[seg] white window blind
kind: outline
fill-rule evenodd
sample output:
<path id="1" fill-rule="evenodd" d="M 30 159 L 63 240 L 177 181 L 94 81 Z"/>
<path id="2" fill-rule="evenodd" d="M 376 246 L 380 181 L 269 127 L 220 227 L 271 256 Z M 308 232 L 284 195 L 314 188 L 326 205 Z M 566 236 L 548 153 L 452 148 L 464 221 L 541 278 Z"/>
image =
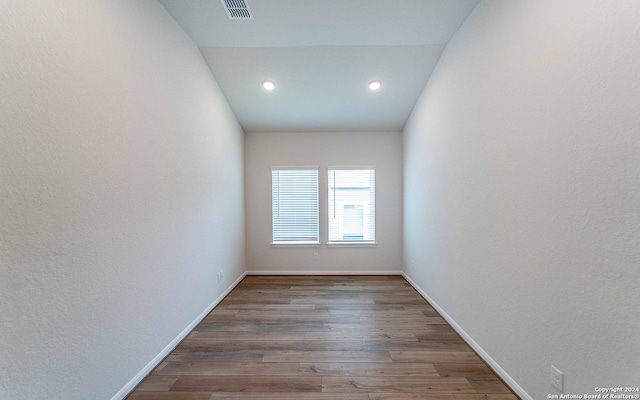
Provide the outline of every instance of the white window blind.
<path id="1" fill-rule="evenodd" d="M 339 169 L 328 169 L 328 186 L 329 242 L 375 242 L 375 169 Z"/>
<path id="2" fill-rule="evenodd" d="M 318 169 L 280 169 L 272 168 L 272 207 L 273 243 L 319 243 L 318 211 Z"/>

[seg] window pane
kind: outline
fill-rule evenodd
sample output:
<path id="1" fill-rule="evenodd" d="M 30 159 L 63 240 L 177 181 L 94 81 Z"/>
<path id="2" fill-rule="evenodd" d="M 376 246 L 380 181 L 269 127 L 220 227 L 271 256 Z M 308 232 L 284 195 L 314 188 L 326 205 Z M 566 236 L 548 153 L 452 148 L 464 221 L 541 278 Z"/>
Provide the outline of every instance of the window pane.
<path id="1" fill-rule="evenodd" d="M 273 242 L 301 242 L 310 241 L 319 242 L 318 225 L 318 169 L 272 169 L 272 210 L 273 232 Z"/>
<path id="2" fill-rule="evenodd" d="M 328 175 L 329 241 L 375 241 L 375 171 L 371 169 L 329 169 Z"/>

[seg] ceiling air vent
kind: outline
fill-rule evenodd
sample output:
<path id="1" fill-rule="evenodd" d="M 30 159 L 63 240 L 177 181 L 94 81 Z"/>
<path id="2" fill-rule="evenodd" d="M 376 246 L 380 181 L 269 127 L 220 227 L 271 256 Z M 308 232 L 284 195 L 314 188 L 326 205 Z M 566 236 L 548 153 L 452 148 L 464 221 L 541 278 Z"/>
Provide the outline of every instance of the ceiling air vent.
<path id="1" fill-rule="evenodd" d="M 230 19 L 235 20 L 252 20 L 253 18 L 249 7 L 246 0 L 221 0 L 221 2 L 224 7 L 226 12 Z"/>

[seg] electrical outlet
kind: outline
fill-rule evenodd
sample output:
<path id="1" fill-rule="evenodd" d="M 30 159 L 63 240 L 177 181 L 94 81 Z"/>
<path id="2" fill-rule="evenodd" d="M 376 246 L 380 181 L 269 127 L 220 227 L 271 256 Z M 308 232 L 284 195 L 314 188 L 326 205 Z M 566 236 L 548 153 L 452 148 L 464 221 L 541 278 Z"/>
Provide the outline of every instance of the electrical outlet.
<path id="1" fill-rule="evenodd" d="M 221 271 L 217 273 L 217 281 L 218 283 L 222 282 L 222 281 L 224 277 L 224 273 Z"/>
<path id="2" fill-rule="evenodd" d="M 563 391 L 563 373 L 553 366 L 551 366 L 550 375 L 550 380 L 553 387 L 554 387 L 561 392 Z"/>
<path id="3" fill-rule="evenodd" d="M 318 252 L 314 252 L 313 255 L 313 259 L 315 260 L 319 260 L 319 254 Z"/>

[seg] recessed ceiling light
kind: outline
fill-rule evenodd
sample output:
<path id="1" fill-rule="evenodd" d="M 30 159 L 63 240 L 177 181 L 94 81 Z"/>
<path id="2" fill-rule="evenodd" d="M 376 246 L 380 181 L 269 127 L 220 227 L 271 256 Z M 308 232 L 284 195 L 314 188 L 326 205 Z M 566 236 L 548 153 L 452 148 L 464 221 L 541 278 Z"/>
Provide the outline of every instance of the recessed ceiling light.
<path id="1" fill-rule="evenodd" d="M 263 88 L 268 91 L 271 91 L 275 89 L 275 83 L 269 80 L 266 80 L 262 82 L 262 84 Z"/>
<path id="2" fill-rule="evenodd" d="M 374 80 L 369 83 L 369 89 L 373 91 L 376 91 L 380 89 L 381 87 L 381 82 L 378 80 Z"/>

